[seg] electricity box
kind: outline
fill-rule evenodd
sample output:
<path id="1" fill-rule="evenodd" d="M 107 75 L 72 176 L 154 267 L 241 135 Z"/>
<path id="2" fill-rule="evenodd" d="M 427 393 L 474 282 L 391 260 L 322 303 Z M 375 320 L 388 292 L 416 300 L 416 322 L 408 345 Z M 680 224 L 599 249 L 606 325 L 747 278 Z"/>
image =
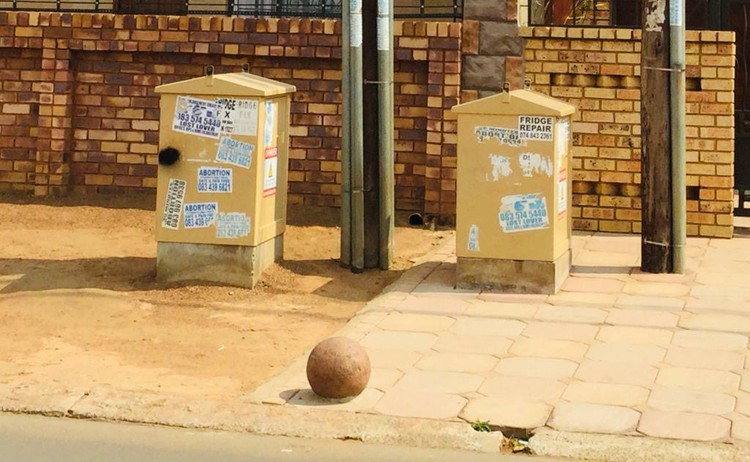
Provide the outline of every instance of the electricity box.
<path id="1" fill-rule="evenodd" d="M 571 261 L 571 179 L 570 162 L 571 140 L 571 117 L 575 110 L 573 106 L 542 94 L 527 90 L 513 90 L 452 107 L 458 119 L 457 164 L 457 286 L 461 288 L 483 288 L 509 293 L 556 293 L 569 273 Z"/>
<path id="2" fill-rule="evenodd" d="M 253 288 L 263 270 L 282 257 L 286 218 L 287 172 L 290 96 L 295 90 L 294 86 L 242 72 L 206 76 L 156 87 L 161 107 L 156 222 L 157 258 L 157 279 L 166 281 L 201 280 Z"/>

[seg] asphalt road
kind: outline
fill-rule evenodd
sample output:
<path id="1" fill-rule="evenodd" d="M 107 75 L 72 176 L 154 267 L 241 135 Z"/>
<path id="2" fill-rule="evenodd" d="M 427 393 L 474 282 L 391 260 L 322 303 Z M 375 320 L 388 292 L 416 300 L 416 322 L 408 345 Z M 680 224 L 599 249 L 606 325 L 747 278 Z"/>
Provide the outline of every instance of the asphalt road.
<path id="1" fill-rule="evenodd" d="M 260 461 L 269 462 L 368 461 L 376 462 L 397 461 L 420 462 L 426 461 L 507 462 L 552 462 L 548 459 L 446 450 L 423 449 L 364 444 L 360 442 L 331 440 L 312 440 L 295 438 L 262 436 L 240 433 L 205 431 L 119 423 L 112 423 L 20 415 L 0 414 L 0 462 L 49 462 L 64 461 L 87 462 L 101 461 L 105 462 L 138 461 L 179 462 L 202 461 L 237 462 Z"/>

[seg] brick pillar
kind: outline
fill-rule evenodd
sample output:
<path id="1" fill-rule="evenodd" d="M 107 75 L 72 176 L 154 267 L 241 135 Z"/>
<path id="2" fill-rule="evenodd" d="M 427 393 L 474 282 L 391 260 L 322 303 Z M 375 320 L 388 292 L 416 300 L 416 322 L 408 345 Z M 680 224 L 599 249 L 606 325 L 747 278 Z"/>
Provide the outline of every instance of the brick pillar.
<path id="1" fill-rule="evenodd" d="M 41 70 L 41 82 L 39 88 L 39 115 L 38 120 L 35 186 L 34 191 L 36 195 L 61 194 L 67 191 L 69 180 L 69 154 L 72 147 L 72 126 L 74 77 L 71 68 L 71 53 L 67 46 L 68 42 L 67 37 L 57 37 L 59 29 L 49 28 L 44 31 L 54 36 L 43 39 Z M 51 14 L 41 16 L 40 26 L 60 26 L 65 21 L 70 22 L 70 15 Z M 66 32 L 72 30 L 66 27 Z M 44 24 L 48 20 L 50 24 Z"/>
<path id="2" fill-rule="evenodd" d="M 464 5 L 463 37 L 462 46 L 463 59 L 462 74 L 462 103 L 478 98 L 491 95 L 502 90 L 504 82 L 509 82 L 512 89 L 522 88 L 524 79 L 523 64 L 524 40 L 518 35 L 517 12 L 517 0 L 465 0 Z"/>

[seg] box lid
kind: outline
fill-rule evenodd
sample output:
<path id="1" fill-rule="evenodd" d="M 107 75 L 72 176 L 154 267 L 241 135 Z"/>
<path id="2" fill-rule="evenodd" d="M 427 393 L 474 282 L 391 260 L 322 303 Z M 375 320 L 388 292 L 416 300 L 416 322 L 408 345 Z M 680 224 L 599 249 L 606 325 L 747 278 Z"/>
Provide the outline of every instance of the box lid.
<path id="1" fill-rule="evenodd" d="M 479 114 L 512 115 L 523 114 L 544 115 L 561 117 L 571 115 L 576 111 L 574 106 L 544 94 L 524 89 L 501 93 L 480 99 L 457 105 L 452 107 L 453 112 L 459 114 Z"/>
<path id="2" fill-rule="evenodd" d="M 270 96 L 281 95 L 296 92 L 296 86 L 274 80 L 243 72 L 210 75 L 162 85 L 156 87 L 155 92 L 161 94 L 181 94 L 223 96 Z"/>

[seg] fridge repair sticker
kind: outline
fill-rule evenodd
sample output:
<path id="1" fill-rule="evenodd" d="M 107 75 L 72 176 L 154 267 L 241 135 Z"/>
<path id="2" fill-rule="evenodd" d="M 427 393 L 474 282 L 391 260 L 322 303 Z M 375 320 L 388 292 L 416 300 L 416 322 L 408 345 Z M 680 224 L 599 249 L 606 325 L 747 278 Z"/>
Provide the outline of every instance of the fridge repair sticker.
<path id="1" fill-rule="evenodd" d="M 222 134 L 231 134 L 249 136 L 257 136 L 258 111 L 259 104 L 258 100 L 248 100 L 232 98 L 217 98 L 216 101 L 221 109 L 221 130 Z"/>
<path id="2" fill-rule="evenodd" d="M 232 193 L 232 169 L 228 168 L 212 167 L 199 167 L 197 177 L 197 188 L 198 192 L 209 193 Z"/>
<path id="3" fill-rule="evenodd" d="M 278 173 L 278 149 L 274 147 L 265 149 L 264 170 L 264 178 L 263 197 L 268 197 L 276 194 Z"/>
<path id="4" fill-rule="evenodd" d="M 180 218 L 186 189 L 186 181 L 179 179 L 170 179 L 167 190 L 162 222 L 162 227 L 175 230 L 179 229 Z"/>
<path id="5" fill-rule="evenodd" d="M 519 129 L 518 127 L 519 137 L 523 140 L 548 141 L 553 141 L 553 118 L 544 116 L 527 116 L 521 115 L 519 118 Z"/>
<path id="6" fill-rule="evenodd" d="M 181 96 L 177 97 L 172 129 L 177 132 L 197 135 L 215 139 L 219 138 L 221 126 L 220 109 L 218 104 L 211 101 Z"/>
<path id="7" fill-rule="evenodd" d="M 187 203 L 184 207 L 184 223 L 185 229 L 207 228 L 215 224 L 218 211 L 218 202 L 208 202 L 206 203 Z"/>
<path id="8" fill-rule="evenodd" d="M 498 216 L 500 225 L 503 232 L 507 233 L 536 230 L 547 228 L 549 224 L 548 212 L 545 198 L 540 194 L 536 193 L 534 194 L 526 194 L 506 196 L 501 199 L 501 206 Z"/>
<path id="9" fill-rule="evenodd" d="M 252 153 L 256 147 L 253 144 L 247 143 L 229 138 L 223 136 L 220 141 L 216 157 L 218 162 L 234 165 L 245 168 L 249 168 L 252 161 Z"/>
<path id="10" fill-rule="evenodd" d="M 233 212 L 231 213 L 219 213 L 216 222 L 216 238 L 237 238 L 247 236 L 250 231 L 250 218 L 244 213 Z"/>

